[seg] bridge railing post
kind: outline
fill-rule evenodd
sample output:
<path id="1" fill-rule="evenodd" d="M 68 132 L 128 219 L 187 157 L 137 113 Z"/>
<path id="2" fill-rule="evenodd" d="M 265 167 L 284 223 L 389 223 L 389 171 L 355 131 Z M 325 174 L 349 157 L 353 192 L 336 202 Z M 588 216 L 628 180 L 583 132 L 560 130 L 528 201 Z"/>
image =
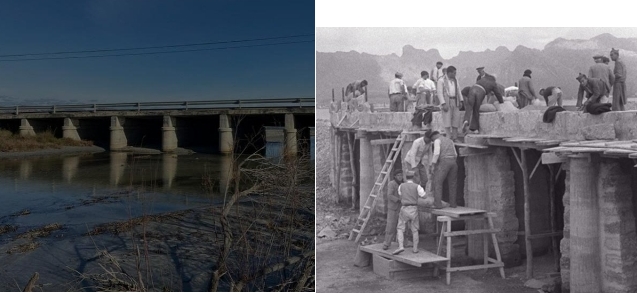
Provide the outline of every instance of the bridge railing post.
<path id="1" fill-rule="evenodd" d="M 141 112 L 141 107 L 139 101 L 137 104 L 137 111 L 138 113 Z"/>
<path id="2" fill-rule="evenodd" d="M 56 105 L 53 105 L 53 114 L 57 113 L 56 112 Z"/>
<path id="3" fill-rule="evenodd" d="M 93 113 L 96 113 L 97 111 L 97 104 L 93 104 Z"/>
<path id="4" fill-rule="evenodd" d="M 19 106 L 16 106 L 15 109 L 15 115 L 18 115 L 19 113 Z"/>

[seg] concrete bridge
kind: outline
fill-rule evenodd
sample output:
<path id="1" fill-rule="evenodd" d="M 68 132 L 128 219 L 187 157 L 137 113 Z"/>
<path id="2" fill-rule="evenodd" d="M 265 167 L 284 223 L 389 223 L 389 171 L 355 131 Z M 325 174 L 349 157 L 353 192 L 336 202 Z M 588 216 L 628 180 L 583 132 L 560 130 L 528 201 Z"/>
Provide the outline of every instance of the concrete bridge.
<path id="1" fill-rule="evenodd" d="M 0 128 L 9 130 L 24 136 L 34 135 L 39 132 L 50 131 L 57 137 L 78 140 L 89 140 L 112 151 L 125 151 L 133 147 L 142 147 L 157 148 L 164 152 L 175 152 L 179 147 L 211 149 L 224 154 L 231 153 L 236 142 L 239 147 L 257 150 L 267 145 L 285 145 L 285 150 L 294 153 L 298 151 L 299 141 L 307 144 L 309 150 L 313 140 L 315 103 L 313 97 L 302 99 L 273 99 L 161 102 L 28 106 L 0 107 Z"/>

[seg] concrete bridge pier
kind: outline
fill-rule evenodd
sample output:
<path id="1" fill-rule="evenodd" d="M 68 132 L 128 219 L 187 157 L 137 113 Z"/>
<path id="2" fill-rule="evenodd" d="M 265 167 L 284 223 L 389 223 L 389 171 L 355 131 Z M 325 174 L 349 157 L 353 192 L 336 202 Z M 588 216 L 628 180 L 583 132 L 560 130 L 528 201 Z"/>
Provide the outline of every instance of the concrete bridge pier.
<path id="1" fill-rule="evenodd" d="M 28 119 L 23 118 L 22 120 L 21 118 L 21 123 L 19 129 L 20 136 L 26 137 L 27 136 L 35 136 L 35 132 L 33 126 L 32 127 Z"/>
<path id="2" fill-rule="evenodd" d="M 123 117 L 111 116 L 110 137 L 110 151 L 116 151 L 125 149 L 127 145 L 127 140 L 123 125 L 125 124 L 125 118 Z"/>
<path id="3" fill-rule="evenodd" d="M 297 155 L 297 132 L 295 128 L 294 114 L 285 114 L 285 137 L 286 141 L 285 146 L 285 154 L 293 155 Z"/>
<path id="4" fill-rule="evenodd" d="M 176 121 L 175 117 L 167 116 L 163 116 L 162 139 L 162 152 L 174 152 L 178 147 L 178 140 L 176 132 Z"/>
<path id="5" fill-rule="evenodd" d="M 220 153 L 225 154 L 231 154 L 234 148 L 233 136 L 232 131 L 230 120 L 228 114 L 221 114 L 219 118 L 219 149 Z"/>
<path id="6" fill-rule="evenodd" d="M 80 141 L 81 139 L 78 130 L 79 120 L 75 119 L 68 118 L 64 118 L 64 124 L 62 128 L 63 130 L 63 138 L 68 138 L 73 140 Z"/>
<path id="7" fill-rule="evenodd" d="M 282 156 L 283 146 L 285 140 L 284 137 L 284 127 L 268 126 L 264 126 L 265 136 L 265 158 L 277 158 Z"/>

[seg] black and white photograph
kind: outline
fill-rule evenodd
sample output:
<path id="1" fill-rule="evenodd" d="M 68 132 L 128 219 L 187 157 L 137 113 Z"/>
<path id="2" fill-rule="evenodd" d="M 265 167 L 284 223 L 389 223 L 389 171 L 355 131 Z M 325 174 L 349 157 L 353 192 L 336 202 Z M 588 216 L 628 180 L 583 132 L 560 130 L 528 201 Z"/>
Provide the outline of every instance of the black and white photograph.
<path id="1" fill-rule="evenodd" d="M 317 235 L 317 292 L 635 292 L 637 288 L 637 186 L 632 182 L 637 182 L 637 28 L 603 27 L 375 27 L 326 27 L 316 24 Z"/>

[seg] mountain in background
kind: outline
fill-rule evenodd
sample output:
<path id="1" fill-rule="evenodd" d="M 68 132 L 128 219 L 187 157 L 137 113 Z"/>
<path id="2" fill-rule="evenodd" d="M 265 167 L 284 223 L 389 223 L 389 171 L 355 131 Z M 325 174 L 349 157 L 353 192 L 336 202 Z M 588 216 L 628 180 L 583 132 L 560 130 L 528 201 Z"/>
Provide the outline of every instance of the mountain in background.
<path id="1" fill-rule="evenodd" d="M 610 34 L 603 34 L 587 40 L 568 40 L 560 37 L 549 43 L 541 50 L 518 46 L 512 51 L 503 46 L 482 52 L 462 51 L 456 56 L 450 59 L 443 59 L 436 49 L 425 50 L 417 49 L 410 45 L 404 45 L 401 57 L 395 54 L 385 55 L 373 55 L 354 51 L 329 53 L 316 52 L 316 85 L 317 105 L 326 106 L 331 101 L 333 88 L 336 99 L 340 99 L 342 89 L 350 82 L 361 79 L 368 79 L 368 96 L 371 102 L 380 103 L 387 103 L 387 86 L 396 71 L 403 73 L 407 85 L 413 85 L 419 77 L 422 70 L 431 71 L 437 61 L 442 61 L 445 67 L 452 65 L 458 69 L 457 76 L 462 87 L 474 84 L 477 74 L 476 67 L 484 66 L 486 72 L 495 76 L 498 82 L 506 87 L 511 86 L 521 78 L 525 69 L 531 69 L 536 92 L 541 88 L 551 86 L 561 87 L 567 99 L 576 98 L 579 84 L 575 79 L 580 72 L 587 75 L 589 67 L 594 63 L 592 56 L 602 54 L 608 57 L 612 47 L 620 50 L 620 57 L 625 62 L 627 69 L 627 93 L 629 97 L 637 95 L 637 38 L 617 38 Z M 610 66 L 615 67 L 612 60 Z"/>

